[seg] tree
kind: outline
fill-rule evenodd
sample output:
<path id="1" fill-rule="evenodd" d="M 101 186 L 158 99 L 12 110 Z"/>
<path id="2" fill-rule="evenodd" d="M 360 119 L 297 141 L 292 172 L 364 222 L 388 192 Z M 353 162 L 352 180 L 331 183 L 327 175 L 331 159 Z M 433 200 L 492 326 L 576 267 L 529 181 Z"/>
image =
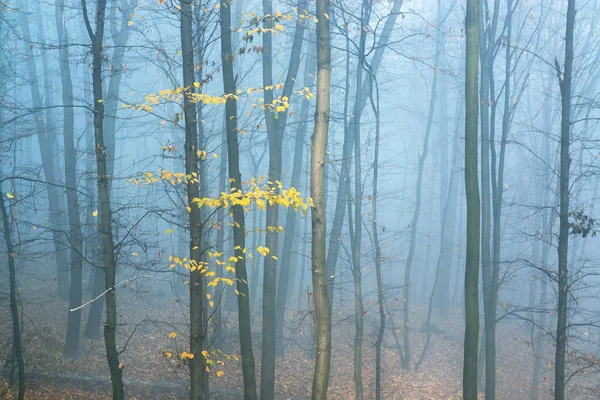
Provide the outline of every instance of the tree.
<path id="1" fill-rule="evenodd" d="M 12 337 L 14 353 L 16 357 L 18 369 L 18 400 L 24 400 L 26 387 L 25 384 L 25 370 L 23 356 L 23 351 L 20 320 L 17 299 L 17 290 L 15 261 L 15 254 L 11 234 L 9 219 L 4 200 L 5 194 L 2 192 L 0 180 L 0 210 L 2 216 L 4 235 L 7 253 L 7 258 L 9 270 L 10 302 L 10 308 L 12 320 Z M 5 196 L 10 199 L 9 194 Z"/>
<path id="2" fill-rule="evenodd" d="M 82 294 L 83 237 L 81 227 L 78 196 L 77 191 L 77 156 L 75 148 L 74 130 L 73 88 L 69 58 L 68 35 L 64 15 L 64 1 L 60 0 L 56 2 L 55 13 L 60 50 L 60 59 L 63 109 L 65 172 L 65 181 L 67 189 L 67 195 L 69 226 L 68 240 L 72 248 L 70 252 L 70 286 L 69 309 L 77 308 L 81 304 Z M 81 310 L 68 312 L 67 334 L 64 353 L 65 357 L 74 358 L 79 357 L 79 350 L 81 319 Z"/>
<path id="3" fill-rule="evenodd" d="M 112 228 L 112 216 L 110 196 L 109 177 L 107 169 L 107 156 L 104 143 L 104 111 L 102 66 L 103 54 L 103 44 L 105 24 L 106 0 L 98 0 L 96 10 L 96 28 L 94 32 L 89 19 L 86 0 L 81 0 L 84 21 L 92 46 L 92 77 L 94 105 L 94 129 L 100 221 L 99 232 L 102 238 L 102 254 L 106 296 L 106 317 L 104 325 L 104 335 L 107 358 L 111 376 L 113 400 L 124 400 L 124 390 L 122 374 L 123 365 L 120 363 L 116 343 L 117 315 L 117 301 L 115 285 L 116 269 Z"/>
<path id="4" fill-rule="evenodd" d="M 383 291 L 383 285 L 381 269 L 381 251 L 378 234 L 377 207 L 378 185 L 379 157 L 380 127 L 380 116 L 379 91 L 376 78 L 372 77 L 375 84 L 375 101 L 373 98 L 373 92 L 370 93 L 370 100 L 376 120 L 375 123 L 375 144 L 373 166 L 373 184 L 372 207 L 373 231 L 373 239 L 375 250 L 375 264 L 377 288 L 377 301 L 379 312 L 380 324 L 375 344 L 376 352 L 376 363 L 375 367 L 376 381 L 376 400 L 381 400 L 381 369 L 382 347 L 385 330 L 385 315 Z"/>
<path id="5" fill-rule="evenodd" d="M 325 265 L 326 216 L 324 192 L 324 171 L 330 113 L 330 95 L 331 61 L 329 18 L 329 2 L 325 0 L 316 0 L 317 29 L 317 69 L 315 126 L 311 141 L 311 165 L 310 192 L 313 203 L 311 211 L 312 228 L 311 249 L 313 293 L 317 325 L 316 344 L 316 355 L 312 389 L 312 400 L 326 400 L 331 356 L 331 321 Z"/>
<path id="6" fill-rule="evenodd" d="M 120 3 L 123 7 L 114 3 L 110 9 L 110 32 L 115 46 L 110 58 L 111 65 L 109 82 L 104 101 L 105 117 L 104 131 L 105 141 L 105 152 L 107 156 L 107 169 L 109 190 L 112 190 L 112 184 L 114 180 L 114 167 L 116 155 L 116 132 L 117 110 L 121 108 L 119 97 L 122 75 L 125 69 L 124 59 L 130 34 L 129 21 L 138 0 L 131 0 Z M 89 312 L 84 335 L 93 339 L 99 338 L 99 329 L 101 325 L 103 302 L 93 302 Z M 92 294 L 94 298 L 101 294 L 105 285 L 102 274 L 97 271 L 93 271 L 91 282 L 92 288 Z M 117 9 L 121 11 L 122 16 L 119 20 L 116 16 Z M 120 26 L 117 30 L 117 24 L 120 20 Z"/>
<path id="7" fill-rule="evenodd" d="M 195 91 L 195 83 L 194 76 L 195 72 L 193 34 L 192 27 L 192 1 L 182 0 L 180 4 L 180 30 L 183 66 L 183 86 L 186 94 L 184 99 L 185 137 L 185 169 L 187 180 L 187 195 L 189 211 L 190 236 L 189 243 L 190 265 L 197 267 L 190 269 L 190 353 L 195 356 L 189 360 L 191 385 L 190 400 L 201 400 L 205 398 L 205 388 L 208 384 L 208 379 L 204 354 L 205 348 L 204 306 L 203 259 L 204 246 L 203 241 L 203 222 L 200 208 L 190 203 L 194 199 L 199 198 L 199 182 L 201 178 L 198 174 L 199 155 L 197 118 L 193 95 Z"/>
<path id="8" fill-rule="evenodd" d="M 465 283 L 465 327 L 463 373 L 463 399 L 468 400 L 474 400 L 478 398 L 477 377 L 477 369 L 479 326 L 478 281 L 479 275 L 480 213 L 477 160 L 478 156 L 477 151 L 478 114 L 479 100 L 477 92 L 478 88 L 478 46 L 479 0 L 467 0 L 466 18 L 465 22 L 466 42 L 465 83 L 465 185 L 467 201 L 467 227 L 466 250 Z"/>
<path id="9" fill-rule="evenodd" d="M 275 364 L 276 346 L 276 301 L 277 259 L 271 256 L 264 259 L 263 292 L 262 333 L 261 382 L 261 399 L 274 399 Z M 268 175 L 269 181 L 274 183 L 281 181 L 283 135 L 287 119 L 287 109 L 277 111 L 268 106 L 264 108 L 267 129 L 269 152 L 269 162 Z M 272 105 L 274 100 L 274 94 L 272 72 L 272 31 L 275 25 L 275 17 L 273 13 L 271 0 L 263 0 L 263 11 L 265 16 L 263 20 L 265 30 L 263 34 L 263 50 L 262 54 L 263 64 L 264 101 L 266 105 Z M 299 17 L 296 27 L 286 79 L 283 89 L 282 99 L 286 101 L 291 96 L 295 82 L 300 62 L 300 56 L 304 35 L 304 22 Z M 266 247 L 275 253 L 278 249 L 278 232 L 268 227 L 279 227 L 279 207 L 271 204 L 266 211 Z M 285 313 L 285 298 L 288 293 L 284 293 L 279 307 L 280 314 Z M 305 0 L 298 0 L 298 10 L 304 10 L 307 4 Z M 287 280 L 288 275 L 286 273 L 281 279 Z"/>
<path id="10" fill-rule="evenodd" d="M 277 293 L 275 323 L 276 355 L 282 356 L 284 352 L 283 332 L 284 332 L 285 311 L 289 288 L 290 278 L 290 264 L 296 229 L 297 213 L 292 209 L 287 209 L 286 214 L 284 240 L 282 250 L 282 258 Z M 296 26 L 286 80 L 284 87 L 284 96 L 286 89 L 286 83 L 290 92 L 295 81 L 300 62 L 300 53 L 304 35 L 306 21 L 300 17 L 297 21 Z M 298 188 L 300 184 L 300 174 L 302 170 L 302 164 L 304 145 L 304 140 L 306 132 L 306 125 L 303 120 L 294 140 L 294 153 L 290 183 L 290 187 Z M 309 75 L 316 69 L 313 48 L 308 51 L 305 64 Z M 285 126 L 287 119 L 287 113 L 278 116 L 280 130 L 279 134 L 283 136 Z M 306 0 L 298 0 L 298 10 L 304 10 L 308 7 Z M 305 72 L 306 87 L 310 88 L 312 77 L 307 77 Z M 303 97 L 301 111 L 309 105 L 304 102 L 309 100 Z"/>
<path id="11" fill-rule="evenodd" d="M 53 148 L 55 138 L 53 134 L 49 134 L 49 123 L 44 118 L 42 112 L 44 108 L 39 88 L 37 71 L 35 59 L 30 56 L 26 57 L 27 73 L 35 119 L 40 154 L 45 178 L 48 183 L 56 184 L 55 174 L 56 168 L 52 156 L 52 152 L 48 150 Z M 52 231 L 56 255 L 58 286 L 58 293 L 61 298 L 67 299 L 69 291 L 69 279 L 68 274 L 66 252 L 61 245 L 61 228 L 60 213 L 63 208 L 55 186 L 47 185 L 47 193 L 48 199 L 51 231 Z M 23 39 L 23 51 L 25 55 L 31 55 L 34 47 L 30 45 L 32 41 L 27 14 L 23 6 L 22 0 L 16 2 L 18 10 L 20 8 L 19 16 Z"/>
<path id="12" fill-rule="evenodd" d="M 569 287 L 568 264 L 569 220 L 569 186 L 570 160 L 569 148 L 570 144 L 571 106 L 572 77 L 574 48 L 575 0 L 568 0 L 565 46 L 565 61 L 562 70 L 556 59 L 556 65 L 561 97 L 561 129 L 560 152 L 560 181 L 559 185 L 560 199 L 559 226 L 558 255 L 558 297 L 555 365 L 555 388 L 554 395 L 556 400 L 563 400 L 565 396 L 565 363 L 567 336 L 567 307 Z"/>
<path id="13" fill-rule="evenodd" d="M 254 356 L 252 348 L 251 318 L 245 256 L 244 252 L 246 229 L 244 211 L 242 205 L 234 205 L 231 209 L 234 225 L 233 230 L 235 254 L 237 260 L 235 264 L 236 286 L 239 293 L 237 297 L 239 331 L 244 387 L 244 400 L 253 400 L 257 398 Z M 236 82 L 234 78 L 232 45 L 231 40 L 232 35 L 230 2 L 226 0 L 221 0 L 219 12 L 220 18 L 221 46 L 221 54 L 223 66 L 223 85 L 225 95 L 229 95 L 226 100 L 226 122 L 229 180 L 231 189 L 237 191 L 241 190 L 242 177 L 240 172 L 238 135 L 239 131 L 237 124 L 237 103 L 234 95 L 236 91 Z"/>
<path id="14" fill-rule="evenodd" d="M 362 74 L 364 66 L 360 61 L 357 66 L 356 96 L 352 111 L 350 122 L 344 132 L 344 137 L 342 155 L 342 162 L 337 190 L 335 209 L 328 241 L 327 254 L 327 270 L 326 274 L 329 285 L 332 289 L 336 274 L 336 269 L 343 225 L 350 181 L 349 181 L 352 152 L 355 140 L 354 130 L 357 125 L 353 120 L 359 120 L 368 98 L 363 93 L 369 93 L 368 89 L 371 84 L 371 77 L 365 77 L 363 81 L 358 79 Z M 397 18 L 404 2 L 403 0 L 393 1 L 393 7 L 385 22 L 378 41 L 373 46 L 374 50 L 373 55 L 369 63 L 372 75 L 376 76 L 380 66 Z M 331 309 L 334 296 L 330 296 L 329 301 Z M 365 30 L 361 28 L 361 35 L 366 34 Z"/>

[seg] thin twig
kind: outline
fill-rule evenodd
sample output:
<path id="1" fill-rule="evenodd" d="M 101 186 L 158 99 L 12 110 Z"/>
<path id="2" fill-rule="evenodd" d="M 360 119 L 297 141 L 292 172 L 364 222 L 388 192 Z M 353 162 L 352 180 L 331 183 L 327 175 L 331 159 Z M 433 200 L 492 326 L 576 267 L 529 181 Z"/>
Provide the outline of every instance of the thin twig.
<path id="1" fill-rule="evenodd" d="M 96 301 L 105 295 L 110 291 L 115 289 L 119 286 L 133 281 L 139 278 L 157 279 L 162 280 L 166 280 L 166 279 L 155 277 L 157 276 L 142 275 L 138 275 L 127 279 L 114 285 L 114 286 L 108 289 L 107 289 L 102 293 L 96 297 L 85 303 L 75 308 L 69 310 L 72 312 L 79 310 L 92 303 Z"/>

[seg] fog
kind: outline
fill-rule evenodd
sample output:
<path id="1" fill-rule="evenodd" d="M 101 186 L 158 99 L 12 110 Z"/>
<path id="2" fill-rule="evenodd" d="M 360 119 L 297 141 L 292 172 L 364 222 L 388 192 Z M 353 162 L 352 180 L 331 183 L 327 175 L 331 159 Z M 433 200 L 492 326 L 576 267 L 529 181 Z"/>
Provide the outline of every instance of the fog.
<path id="1" fill-rule="evenodd" d="M 597 399 L 600 395 L 600 239 L 596 236 L 600 177 L 600 2 L 593 0 L 262 0 L 42 1 L 0 0 L 0 231 L 0 398 L 14 399 L 478 399 Z"/>

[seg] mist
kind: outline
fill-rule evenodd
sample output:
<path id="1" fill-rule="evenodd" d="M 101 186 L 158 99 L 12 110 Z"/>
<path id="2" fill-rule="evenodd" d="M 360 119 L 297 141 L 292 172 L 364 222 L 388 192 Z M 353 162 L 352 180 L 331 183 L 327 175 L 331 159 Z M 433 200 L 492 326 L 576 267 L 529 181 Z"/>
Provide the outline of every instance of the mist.
<path id="1" fill-rule="evenodd" d="M 0 307 L 0 397 L 10 399 L 482 399 L 598 399 L 600 395 L 600 240 L 597 236 L 600 168 L 600 2 L 592 0 L 262 0 L 156 0 L 0 1 Z"/>

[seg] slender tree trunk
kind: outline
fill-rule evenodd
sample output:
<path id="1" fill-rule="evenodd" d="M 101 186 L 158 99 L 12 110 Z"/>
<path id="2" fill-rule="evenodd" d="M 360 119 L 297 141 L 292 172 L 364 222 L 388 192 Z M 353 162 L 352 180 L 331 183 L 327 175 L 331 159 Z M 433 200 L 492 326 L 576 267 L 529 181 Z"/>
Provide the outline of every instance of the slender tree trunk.
<path id="1" fill-rule="evenodd" d="M 279 206 L 271 205 L 266 208 L 266 247 L 272 252 L 264 260 L 263 285 L 262 334 L 261 381 L 260 397 L 264 400 L 274 400 L 275 368 L 276 300 L 277 262 L 278 240 L 279 233 L 275 230 L 268 227 L 279 227 Z M 288 111 L 277 112 L 271 107 L 265 107 L 265 116 L 267 128 L 269 148 L 269 156 L 268 179 L 277 189 L 277 182 L 281 182 L 283 135 Z M 299 19 L 296 28 L 286 80 L 283 91 L 282 97 L 290 97 L 297 73 L 304 33 L 304 23 Z M 263 34 L 263 83 L 265 87 L 273 86 L 272 69 L 272 33 L 268 31 Z M 264 27 L 268 29 L 274 26 L 271 0 L 263 0 Z M 273 104 L 274 90 L 264 90 L 264 104 Z M 306 8 L 304 0 L 300 0 L 298 9 Z M 280 312 L 285 313 L 284 300 L 282 298 L 283 308 Z"/>
<path id="2" fill-rule="evenodd" d="M 223 342 L 222 333 L 222 310 L 224 306 L 224 289 L 223 285 L 218 285 L 215 289 L 215 310 L 213 319 L 215 320 L 215 347 L 220 348 Z M 219 193 L 225 192 L 227 183 L 227 143 L 226 128 L 223 129 L 219 171 Z M 224 254 L 224 245 L 226 226 L 225 217 L 223 208 L 217 209 L 217 222 L 219 225 L 216 236 L 216 249 L 217 253 Z M 222 265 L 217 265 L 217 272 L 218 276 L 223 276 L 223 269 Z M 254 297 L 250 296 L 251 300 Z M 251 305 L 249 310 L 252 310 Z"/>
<path id="3" fill-rule="evenodd" d="M 235 255 L 239 259 L 235 264 L 236 286 L 239 293 L 237 297 L 239 332 L 242 363 L 242 369 L 244 384 L 244 399 L 253 400 L 257 398 L 254 358 L 252 347 L 251 324 L 251 318 L 245 256 L 244 252 L 246 235 L 245 215 L 242 206 L 237 205 L 231 208 L 234 224 L 233 228 Z M 236 100 L 232 95 L 236 94 L 236 84 L 233 71 L 233 58 L 231 38 L 232 34 L 230 5 L 228 0 L 221 0 L 219 11 L 220 17 L 221 41 L 221 53 L 223 65 L 223 77 L 224 93 L 230 95 L 226 101 L 226 126 L 227 138 L 229 179 L 231 190 L 241 191 L 241 184 L 242 180 L 240 171 L 239 158 L 237 118 L 237 107 Z"/>
<path id="4" fill-rule="evenodd" d="M 478 35 L 479 13 L 479 0 L 467 0 L 466 19 L 466 47 L 465 80 L 466 84 L 465 95 L 465 185 L 467 201 L 467 233 L 465 279 L 465 330 L 463 376 L 463 400 L 476 400 L 478 396 L 477 379 L 477 359 L 479 328 L 479 313 L 478 290 L 480 233 L 480 215 L 477 158 L 477 142 L 479 98 L 477 93 L 478 87 Z"/>
<path id="5" fill-rule="evenodd" d="M 377 287 L 377 293 L 380 322 L 377 338 L 375 342 L 376 358 L 375 372 L 376 378 L 376 400 L 381 400 L 381 377 L 382 373 L 381 369 L 382 349 L 383 340 L 385 329 L 385 315 L 382 278 L 381 269 L 381 249 L 379 243 L 378 232 L 377 209 L 378 187 L 379 151 L 380 132 L 379 99 L 379 92 L 377 83 L 375 82 L 375 102 L 371 92 L 370 98 L 376 120 L 375 131 L 375 151 L 373 165 L 373 186 L 372 207 L 373 229 L 373 239 L 375 250 L 375 264 Z M 375 77 L 371 77 L 374 81 Z"/>
<path id="6" fill-rule="evenodd" d="M 530 397 L 531 400 L 538 400 L 539 384 L 541 368 L 541 363 L 543 356 L 544 347 L 546 340 L 547 331 L 546 330 L 546 317 L 547 313 L 543 311 L 547 304 L 548 300 L 547 290 L 548 286 L 547 278 L 544 273 L 541 274 L 541 295 L 540 308 L 541 310 L 538 323 L 538 336 L 534 351 L 534 357 L 535 356 Z M 547 265 L 547 261 L 549 250 L 549 246 L 545 244 L 542 253 L 542 268 L 545 269 Z M 551 224 L 548 224 L 552 230 Z M 550 231 L 545 233 L 550 234 Z"/>
<path id="7" fill-rule="evenodd" d="M 50 151 L 53 145 L 48 129 L 48 124 L 44 122 L 44 118 L 42 112 L 43 107 L 38 82 L 36 63 L 34 58 L 28 56 L 26 59 L 27 70 L 33 108 L 34 108 L 35 124 L 45 179 L 48 183 L 54 184 L 56 182 L 55 173 L 55 168 L 52 151 Z M 66 256 L 66 252 L 61 244 L 62 240 L 60 218 L 61 202 L 56 187 L 51 185 L 47 185 L 47 193 L 49 205 L 50 224 L 50 228 L 52 232 L 56 256 L 58 285 L 58 294 L 62 299 L 67 299 L 69 291 L 68 266 Z M 18 0 L 16 4 L 18 9 L 23 10 L 19 14 L 20 23 L 23 36 L 23 52 L 27 55 L 32 54 L 34 48 L 29 46 L 31 42 L 31 36 L 28 21 L 28 14 L 24 9 L 22 0 Z"/>
<path id="8" fill-rule="evenodd" d="M 285 308 L 288 295 L 288 286 L 290 279 L 290 268 L 292 252 L 296 230 L 297 212 L 289 207 L 286 212 L 285 229 L 279 280 L 275 319 L 276 355 L 283 356 L 284 352 L 283 339 L 283 328 L 285 317 Z M 304 144 L 307 127 L 307 122 L 305 117 L 298 126 L 294 143 L 294 154 L 290 187 L 298 188 L 300 184 Z M 295 76 L 300 62 L 299 58 L 304 32 L 303 23 L 299 20 L 296 27 L 296 31 L 291 53 L 298 52 L 291 55 L 288 73 L 293 72 Z M 314 72 L 316 68 L 316 58 L 314 54 L 314 48 L 310 48 L 306 63 L 304 81 L 305 87 L 312 88 L 314 80 Z M 307 115 L 310 104 L 309 99 L 303 98 L 300 113 L 301 117 Z M 300 0 L 297 5 L 299 10 L 306 9 L 307 5 L 304 0 Z M 281 136 L 285 127 L 280 125 Z M 295 68 L 291 63 L 296 63 Z"/>
<path id="9" fill-rule="evenodd" d="M 481 116 L 481 223 L 481 257 L 485 330 L 485 343 L 481 345 L 485 348 L 485 387 L 486 399 L 494 400 L 495 396 L 496 353 L 495 342 L 495 310 L 496 306 L 493 283 L 493 266 L 491 262 L 491 228 L 490 163 L 490 133 L 495 131 L 494 65 L 496 52 L 496 32 L 499 10 L 499 0 L 494 0 L 491 18 L 487 3 L 481 3 L 480 7 L 483 11 L 480 16 L 479 35 L 479 40 L 481 64 L 480 112 Z M 490 119 L 490 107 L 493 111 Z"/>
<path id="10" fill-rule="evenodd" d="M 355 204 L 354 215 L 355 227 L 352 243 L 352 271 L 354 286 L 354 313 L 355 325 L 354 348 L 354 360 L 353 367 L 354 371 L 355 399 L 362 400 L 364 396 L 362 373 L 362 352 L 364 328 L 364 310 L 362 292 L 361 250 L 362 242 L 362 199 L 363 195 L 362 184 L 361 143 L 361 112 L 351 117 L 349 125 L 354 137 L 354 163 L 355 169 L 354 174 Z M 362 92 L 363 72 L 366 68 L 365 62 L 366 40 L 366 30 L 361 28 L 359 47 L 356 83 L 356 102 L 365 104 L 368 92 Z M 370 19 L 372 8 L 371 0 L 364 0 L 361 12 L 361 26 L 368 26 Z M 351 199 L 350 187 L 348 185 L 348 199 Z M 369 80 L 373 77 L 367 76 Z"/>
<path id="11" fill-rule="evenodd" d="M 112 215 L 110 199 L 109 177 L 107 171 L 107 157 L 104 151 L 104 115 L 102 65 L 103 55 L 103 43 L 105 22 L 106 0 L 98 0 L 96 7 L 96 30 L 95 34 L 89 19 L 86 0 L 82 0 L 83 16 L 92 45 L 93 65 L 93 72 L 92 77 L 94 101 L 94 129 L 97 169 L 97 177 L 100 211 L 100 225 L 99 232 L 102 238 L 103 264 L 105 281 L 106 319 L 104 325 L 104 334 L 107 358 L 111 376 L 113 400 L 123 400 L 125 396 L 122 375 L 123 364 L 119 361 L 116 343 L 117 315 L 117 302 L 115 284 L 116 270 L 112 229 Z"/>
<path id="12" fill-rule="evenodd" d="M 117 112 L 120 107 L 119 98 L 120 86 L 124 65 L 124 57 L 131 30 L 128 26 L 129 16 L 133 12 L 138 0 L 122 1 L 123 7 L 122 11 L 123 17 L 119 19 L 116 16 L 117 7 L 115 2 L 110 11 L 110 29 L 115 45 L 114 50 L 111 56 L 110 77 L 108 87 L 104 101 L 105 119 L 104 126 L 105 148 L 107 171 L 109 190 L 111 190 L 114 179 L 116 152 L 116 128 Z M 84 335 L 91 338 L 99 338 L 99 330 L 103 307 L 103 302 L 94 302 L 90 309 Z M 92 293 L 93 298 L 102 293 L 105 284 L 100 273 L 96 278 Z M 117 21 L 120 21 L 120 29 L 117 29 Z"/>
<path id="13" fill-rule="evenodd" d="M 361 224 L 362 212 L 361 161 L 360 156 L 361 149 L 360 144 L 360 127 L 355 130 L 356 137 L 355 142 L 355 204 L 354 215 L 355 227 L 352 242 L 352 271 L 354 287 L 354 303 L 355 307 L 354 312 L 355 325 L 354 348 L 354 361 L 353 365 L 355 390 L 355 399 L 362 400 L 364 395 L 362 376 L 362 352 L 364 328 L 364 309 L 362 295 L 361 251 L 362 222 Z M 351 220 L 351 215 L 349 215 L 350 230 L 352 231 Z M 351 198 L 350 190 L 347 197 Z M 349 203 L 349 214 L 351 210 L 351 206 Z"/>
<path id="14" fill-rule="evenodd" d="M 56 1 L 55 13 L 59 43 L 61 73 L 64 133 L 65 179 L 67 190 L 68 213 L 69 221 L 69 232 L 68 239 L 71 244 L 70 259 L 71 274 L 70 285 L 69 309 L 77 308 L 82 302 L 82 260 L 83 250 L 82 245 L 83 239 L 80 218 L 80 206 L 77 191 L 77 156 L 75 147 L 74 134 L 73 87 L 69 59 L 68 37 L 64 19 L 64 0 Z M 79 350 L 81 319 L 81 310 L 68 312 L 67 332 L 64 355 L 69 358 L 78 358 Z"/>
<path id="15" fill-rule="evenodd" d="M 25 370 L 23 356 L 23 351 L 20 320 L 18 307 L 17 290 L 15 259 L 15 253 L 13 249 L 8 213 L 5 205 L 4 198 L 5 195 L 0 188 L 0 209 L 2 216 L 5 242 L 6 244 L 9 274 L 10 300 L 10 306 L 12 321 L 12 331 L 13 353 L 16 357 L 18 372 L 18 400 L 24 400 L 26 387 L 25 384 Z"/>
<path id="16" fill-rule="evenodd" d="M 403 295 L 403 332 L 404 360 L 403 369 L 410 370 L 411 355 L 409 329 L 410 291 L 410 276 L 416 245 L 416 238 L 422 198 L 422 188 L 423 174 L 425 167 L 425 162 L 429 148 L 429 140 L 434 116 L 437 93 L 438 72 L 434 71 L 427 123 L 425 133 L 422 152 L 419 156 L 416 189 L 416 200 L 415 209 L 411 225 L 411 232 L 409 248 L 404 274 Z M 434 65 L 438 65 L 440 56 L 440 51 L 436 51 Z"/>
<path id="17" fill-rule="evenodd" d="M 558 251 L 558 299 L 556 345 L 555 368 L 555 400 L 565 400 L 565 362 L 567 335 L 567 309 L 569 285 L 568 270 L 569 210 L 569 186 L 570 156 L 569 152 L 570 142 L 570 128 L 572 75 L 574 46 L 575 0 L 568 0 L 565 48 L 565 59 L 564 68 L 562 75 L 557 61 L 557 73 L 559 78 L 562 110 L 561 117 L 560 164 L 560 221 Z"/>
<path id="18" fill-rule="evenodd" d="M 351 121 L 344 133 L 342 156 L 342 162 L 338 184 L 335 208 L 331 231 L 328 241 L 326 268 L 326 275 L 329 287 L 333 288 L 336 272 L 336 268 L 345 214 L 350 171 L 351 159 L 355 135 L 353 130 L 357 125 L 352 123 L 354 119 L 359 120 L 368 98 L 361 94 L 370 92 L 371 78 L 367 77 L 363 80 L 359 78 L 359 73 L 362 77 L 364 52 L 359 52 L 360 59 L 357 67 L 356 96 L 352 111 Z M 403 4 L 404 0 L 396 0 L 394 4 L 391 13 L 387 18 L 378 41 L 378 45 L 370 62 L 371 74 L 376 76 L 390 37 L 394 29 L 394 25 Z M 332 308 L 333 296 L 329 296 L 330 309 Z M 366 3 L 371 4 L 371 0 L 364 0 L 363 9 Z M 367 33 L 361 28 L 361 36 Z M 369 26 L 363 22 L 362 26 Z"/>
<path id="19" fill-rule="evenodd" d="M 205 342 L 204 309 L 203 305 L 204 289 L 203 280 L 204 268 L 202 254 L 205 250 L 202 235 L 203 222 L 200 208 L 191 202 L 200 196 L 199 189 L 201 178 L 198 174 L 198 133 L 196 109 L 192 96 L 195 92 L 194 79 L 194 49 L 192 23 L 192 1 L 181 0 L 180 5 L 180 16 L 181 20 L 180 31 L 182 55 L 183 85 L 185 89 L 184 104 L 185 132 L 185 165 L 187 180 L 187 195 L 189 210 L 190 237 L 189 242 L 190 266 L 190 352 L 195 356 L 189 360 L 191 385 L 190 390 L 190 400 L 204 400 L 204 388 L 207 383 L 208 378 L 205 372 L 206 361 L 202 353 L 205 349 Z"/>
<path id="20" fill-rule="evenodd" d="M 300 269 L 300 276 L 298 290 L 298 295 L 297 312 L 300 313 L 302 305 L 302 300 L 306 298 L 305 283 L 305 275 L 307 255 L 308 242 L 309 242 L 307 235 L 310 233 L 308 224 L 310 219 L 309 217 L 304 217 L 304 224 L 302 233 L 303 237 L 302 244 L 302 251 L 300 255 Z M 306 174 L 304 187 L 308 190 L 310 185 L 309 181 L 310 177 L 310 174 Z"/>
<path id="21" fill-rule="evenodd" d="M 115 46 L 110 59 L 110 78 L 106 94 L 105 105 L 105 136 L 107 159 L 107 170 L 109 177 L 109 184 L 111 188 L 114 177 L 116 154 L 116 130 L 117 114 L 122 105 L 119 100 L 120 86 L 122 77 L 124 70 L 124 59 L 131 30 L 128 25 L 130 18 L 130 14 L 133 14 L 138 0 L 125 0 L 119 2 L 119 7 L 115 1 L 111 6 L 110 13 L 110 32 Z M 122 12 L 122 17 L 117 19 L 116 12 L 118 8 Z M 117 23 L 120 23 L 119 29 L 117 29 Z"/>
<path id="22" fill-rule="evenodd" d="M 450 180 L 445 198 L 445 205 L 442 214 L 441 237 L 451 243 L 453 242 L 455 229 L 454 222 L 456 207 L 456 200 L 458 188 L 458 175 L 454 172 L 458 170 L 458 146 L 458 136 L 454 138 L 453 151 L 453 166 L 450 175 Z M 433 312 L 434 301 L 436 293 L 439 293 L 438 288 L 441 280 L 445 279 L 441 272 L 443 268 L 448 268 L 448 278 L 449 280 L 450 265 L 443 265 L 446 263 L 450 264 L 451 258 L 451 251 L 449 254 L 447 246 L 442 245 L 437 262 L 435 277 L 428 304 L 428 312 L 426 322 L 426 341 L 420 357 L 413 370 L 418 371 L 423 362 L 429 347 L 431 336 L 431 319 Z M 444 301 L 449 302 L 449 294 Z"/>
<path id="23" fill-rule="evenodd" d="M 330 113 L 330 95 L 331 61 L 329 16 L 329 2 L 325 0 L 316 0 L 316 16 L 318 20 L 316 31 L 317 39 L 317 81 L 315 121 L 315 126 L 312 138 L 310 192 L 314 205 L 311 209 L 312 228 L 311 253 L 313 289 L 313 296 L 317 323 L 316 340 L 316 355 L 312 389 L 312 400 L 325 400 L 327 396 L 331 356 L 331 316 L 328 295 L 327 281 L 325 267 L 326 214 L 324 194 L 324 170 Z"/>

